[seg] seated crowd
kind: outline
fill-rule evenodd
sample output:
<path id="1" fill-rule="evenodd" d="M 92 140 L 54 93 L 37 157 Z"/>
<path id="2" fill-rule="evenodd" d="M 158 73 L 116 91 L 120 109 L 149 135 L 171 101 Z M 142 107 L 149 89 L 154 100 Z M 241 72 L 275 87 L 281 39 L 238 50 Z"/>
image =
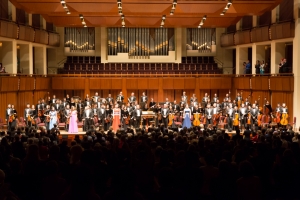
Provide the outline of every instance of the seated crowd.
<path id="1" fill-rule="evenodd" d="M 127 199 L 241 199 L 299 199 L 300 175 L 299 169 L 300 157 L 300 137 L 290 129 L 278 129 L 267 127 L 252 133 L 243 136 L 238 133 L 232 137 L 223 130 L 204 130 L 198 127 L 168 130 L 162 127 L 149 127 L 148 131 L 139 128 L 135 130 L 129 128 L 125 130 L 120 128 L 115 134 L 111 128 L 107 133 L 100 128 L 99 132 L 92 128 L 81 138 L 77 135 L 69 146 L 67 141 L 58 139 L 59 130 L 55 129 L 48 131 L 25 128 L 9 132 L 1 132 L 0 139 L 0 199 Z"/>

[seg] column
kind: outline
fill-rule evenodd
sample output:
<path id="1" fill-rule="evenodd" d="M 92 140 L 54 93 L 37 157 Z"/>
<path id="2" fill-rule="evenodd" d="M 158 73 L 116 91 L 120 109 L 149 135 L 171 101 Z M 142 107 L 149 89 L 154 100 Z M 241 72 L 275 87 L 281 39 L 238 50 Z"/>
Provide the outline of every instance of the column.
<path id="1" fill-rule="evenodd" d="M 38 74 L 46 75 L 47 73 L 47 66 L 46 57 L 47 55 L 46 50 L 46 46 L 42 46 L 40 47 L 33 47 L 35 48 L 34 55 L 35 71 L 36 69 L 35 73 Z"/>
<path id="2" fill-rule="evenodd" d="M 48 74 L 55 74 L 57 73 L 57 69 L 56 54 L 56 49 L 54 48 L 48 48 L 46 49 L 47 55 L 47 62 Z"/>
<path id="3" fill-rule="evenodd" d="M 181 47 L 181 57 L 186 57 L 187 55 L 186 45 L 186 41 L 187 35 L 186 37 L 187 33 L 187 29 L 186 28 L 182 28 L 181 34 L 182 34 L 180 39 Z M 178 40 L 179 42 L 179 39 Z"/>
<path id="4" fill-rule="evenodd" d="M 297 125 L 299 128 L 300 120 L 300 104 L 298 103 L 300 98 L 300 69 L 296 66 L 300 66 L 300 58 L 299 54 L 300 48 L 300 23 L 299 14 L 300 0 L 294 0 L 294 5 L 295 25 L 295 36 L 293 42 L 293 64 L 294 82 L 294 86 L 293 105 L 293 113 L 294 117 L 296 117 L 297 121 Z"/>
<path id="5" fill-rule="evenodd" d="M 20 65 L 21 73 L 24 74 L 33 74 L 32 65 L 32 58 L 33 60 L 32 53 L 32 46 L 31 44 L 31 49 L 29 48 L 29 44 L 20 44 Z"/>
<path id="6" fill-rule="evenodd" d="M 244 46 L 244 48 L 237 46 L 236 49 L 236 72 L 237 76 L 239 74 L 245 74 L 245 69 L 243 65 L 243 62 L 246 62 L 248 59 L 248 50 L 247 46 L 246 49 Z"/>
<path id="7" fill-rule="evenodd" d="M 285 43 L 277 43 L 274 41 L 272 41 L 271 44 L 271 74 L 277 74 L 279 71 L 278 65 L 281 59 L 285 57 Z"/>
<path id="8" fill-rule="evenodd" d="M 101 28 L 99 27 L 95 27 L 95 56 L 101 56 L 101 46 L 102 42 L 105 44 L 108 42 L 102 41 L 101 40 Z"/>
<path id="9" fill-rule="evenodd" d="M 101 27 L 100 35 L 101 35 L 101 61 L 103 63 L 108 63 L 107 58 L 107 28 L 103 27 Z"/>
<path id="10" fill-rule="evenodd" d="M 184 40 L 182 36 L 182 29 L 184 28 L 175 28 L 175 63 L 181 63 L 182 53 L 183 48 L 182 50 L 183 45 L 182 44 Z"/>
<path id="11" fill-rule="evenodd" d="M 253 44 L 252 47 L 252 74 L 256 74 L 256 69 L 255 67 L 257 60 L 261 61 L 265 59 L 265 46 L 263 45 L 259 45 Z"/>
<path id="12" fill-rule="evenodd" d="M 28 14 L 28 25 L 31 26 L 32 26 L 32 14 Z"/>
<path id="13" fill-rule="evenodd" d="M 252 60 L 249 62 L 251 62 L 252 70 L 252 74 L 256 74 L 256 70 L 255 66 L 257 59 L 257 52 L 256 54 L 257 50 L 257 46 L 254 42 L 252 45 Z"/>
<path id="14" fill-rule="evenodd" d="M 12 74 L 16 74 L 17 72 L 17 45 L 16 40 L 11 40 L 13 41 L 2 41 L 2 46 L 1 48 L 0 59 L 2 63 L 3 67 L 5 67 L 6 72 Z"/>

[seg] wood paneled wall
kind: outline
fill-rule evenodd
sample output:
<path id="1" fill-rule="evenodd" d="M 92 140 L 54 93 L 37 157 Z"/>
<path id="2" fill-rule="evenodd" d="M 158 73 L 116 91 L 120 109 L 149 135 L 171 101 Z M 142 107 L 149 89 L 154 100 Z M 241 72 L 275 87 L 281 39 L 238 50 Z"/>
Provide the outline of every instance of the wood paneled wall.
<path id="1" fill-rule="evenodd" d="M 189 98 L 195 93 L 199 101 L 207 92 L 212 98 L 216 92 L 221 102 L 226 94 L 230 92 L 233 99 L 237 92 L 243 92 L 243 98 L 251 96 L 251 102 L 260 98 L 260 104 L 263 105 L 265 96 L 270 101 L 273 107 L 276 107 L 276 104 L 285 102 L 289 109 L 290 115 L 293 116 L 293 103 L 294 77 L 222 77 L 206 77 L 192 78 L 188 77 L 160 78 L 118 78 L 74 77 L 0 77 L 0 98 L 1 102 L 0 113 L 0 117 L 4 118 L 5 110 L 8 103 L 14 104 L 21 115 L 23 115 L 23 111 L 27 103 L 36 104 L 38 100 L 42 98 L 47 99 L 48 95 L 52 98 L 53 94 L 62 99 L 67 93 L 71 96 L 79 96 L 84 98 L 86 94 L 93 96 L 97 91 L 101 97 L 107 97 L 109 93 L 115 98 L 121 90 L 126 100 L 133 91 L 138 98 L 145 91 L 149 99 L 153 97 L 156 102 L 164 102 L 166 97 L 171 101 L 175 101 L 180 102 L 182 93 L 184 90 Z"/>

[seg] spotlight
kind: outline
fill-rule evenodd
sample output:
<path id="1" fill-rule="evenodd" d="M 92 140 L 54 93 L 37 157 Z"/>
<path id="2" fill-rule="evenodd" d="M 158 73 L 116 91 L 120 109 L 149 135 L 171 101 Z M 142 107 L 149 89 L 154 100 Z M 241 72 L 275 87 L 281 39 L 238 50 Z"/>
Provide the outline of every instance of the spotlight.
<path id="1" fill-rule="evenodd" d="M 163 15 L 162 18 L 164 21 L 166 19 L 166 15 Z"/>
<path id="2" fill-rule="evenodd" d="M 81 14 L 79 15 L 80 19 L 83 19 L 83 15 Z"/>
<path id="3" fill-rule="evenodd" d="M 69 11 L 67 11 L 67 14 L 71 14 L 71 12 Z"/>
<path id="4" fill-rule="evenodd" d="M 66 2 L 63 0 L 61 0 L 61 4 L 65 4 Z"/>

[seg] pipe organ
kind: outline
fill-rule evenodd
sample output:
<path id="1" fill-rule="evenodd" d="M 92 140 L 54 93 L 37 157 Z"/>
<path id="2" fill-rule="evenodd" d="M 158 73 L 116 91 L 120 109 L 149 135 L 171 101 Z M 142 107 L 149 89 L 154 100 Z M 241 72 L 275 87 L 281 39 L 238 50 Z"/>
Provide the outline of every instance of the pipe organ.
<path id="1" fill-rule="evenodd" d="M 174 28 L 108 28 L 107 30 L 108 42 L 107 40 L 108 50 L 108 55 L 116 55 L 119 53 L 128 53 L 129 58 L 136 59 L 142 58 L 140 59 L 150 58 L 150 55 L 158 55 L 163 56 L 168 55 L 168 51 L 174 51 Z"/>
<path id="2" fill-rule="evenodd" d="M 216 43 L 216 39 L 215 28 L 188 28 L 187 31 L 187 45 L 186 43 L 187 50 L 197 50 L 200 52 L 204 53 L 211 52 L 211 45 L 215 45 Z"/>
<path id="3" fill-rule="evenodd" d="M 82 28 L 66 27 L 65 30 L 65 47 L 70 47 L 70 51 L 72 52 L 76 52 L 80 51 L 81 52 L 85 52 L 89 50 L 95 50 L 95 29 L 94 27 Z"/>

